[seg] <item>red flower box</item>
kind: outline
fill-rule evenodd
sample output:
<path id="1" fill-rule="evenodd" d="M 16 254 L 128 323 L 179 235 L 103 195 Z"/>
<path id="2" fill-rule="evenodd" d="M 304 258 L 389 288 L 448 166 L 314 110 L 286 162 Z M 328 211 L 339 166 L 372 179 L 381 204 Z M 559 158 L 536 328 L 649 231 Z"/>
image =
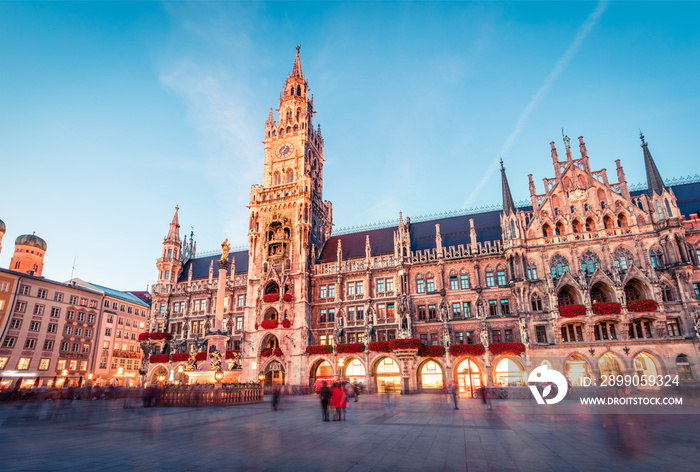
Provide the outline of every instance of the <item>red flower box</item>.
<path id="1" fill-rule="evenodd" d="M 171 355 L 171 359 L 173 362 L 177 362 L 188 361 L 191 354 L 187 353 L 175 353 Z"/>
<path id="2" fill-rule="evenodd" d="M 149 333 L 147 332 L 143 332 L 145 333 L 140 333 L 138 336 L 138 340 L 141 341 L 147 341 Z"/>
<path id="3" fill-rule="evenodd" d="M 500 343 L 493 343 L 489 345 L 489 350 L 493 355 L 509 354 L 518 355 L 525 352 L 525 345 L 519 342 L 515 343 L 507 342 Z"/>
<path id="4" fill-rule="evenodd" d="M 291 323 L 290 320 L 286 319 L 282 321 L 282 327 L 285 328 L 289 328 L 291 327 Z"/>
<path id="5" fill-rule="evenodd" d="M 197 361 L 206 361 L 207 359 L 207 353 L 205 352 L 198 352 L 197 354 L 196 352 L 195 359 Z"/>
<path id="6" fill-rule="evenodd" d="M 280 357 L 284 356 L 283 355 L 282 351 L 279 349 L 275 349 L 272 351 L 272 355 Z"/>
<path id="7" fill-rule="evenodd" d="M 263 302 L 268 303 L 270 303 L 275 302 L 279 300 L 279 294 L 275 293 L 271 293 L 269 294 L 265 294 L 263 297 Z"/>
<path id="8" fill-rule="evenodd" d="M 389 347 L 391 351 L 403 349 L 419 349 L 422 345 L 421 340 L 414 338 L 407 339 L 394 339 L 389 341 Z"/>
<path id="9" fill-rule="evenodd" d="M 628 310 L 636 313 L 656 311 L 658 309 L 658 305 L 656 301 L 647 299 L 642 299 L 638 300 L 633 300 L 628 303 Z"/>
<path id="10" fill-rule="evenodd" d="M 417 355 L 421 357 L 441 357 L 445 355 L 446 351 L 444 346 L 422 346 L 418 351 Z"/>
<path id="11" fill-rule="evenodd" d="M 276 320 L 263 320 L 261 323 L 261 327 L 264 329 L 274 329 L 278 327 L 278 321 Z"/>
<path id="12" fill-rule="evenodd" d="M 592 310 L 596 315 L 604 315 L 621 314 L 621 305 L 618 303 L 611 303 L 604 302 L 598 303 L 593 305 Z"/>
<path id="13" fill-rule="evenodd" d="M 361 353 L 365 351 L 365 347 L 364 343 L 347 343 L 343 344 L 337 344 L 337 353 Z"/>
<path id="14" fill-rule="evenodd" d="M 258 324 L 256 321 L 254 328 L 255 326 L 255 330 L 258 330 Z"/>
<path id="15" fill-rule="evenodd" d="M 148 338 L 151 340 L 171 340 L 173 336 L 169 333 L 154 332 L 150 332 L 149 334 L 148 332 Z"/>
<path id="16" fill-rule="evenodd" d="M 389 344 L 389 341 L 377 341 L 375 342 L 370 342 L 368 346 L 370 351 L 379 352 L 383 352 L 387 353 L 391 352 L 391 348 Z"/>
<path id="17" fill-rule="evenodd" d="M 485 347 L 481 344 L 454 344 L 450 346 L 449 351 L 451 355 L 457 357 L 465 355 L 476 356 L 485 354 Z"/>
<path id="18" fill-rule="evenodd" d="M 560 316 L 570 318 L 574 317 L 586 315 L 586 309 L 584 305 L 571 305 L 567 306 L 559 306 Z"/>
<path id="19" fill-rule="evenodd" d="M 287 293 L 283 295 L 283 300 L 286 302 L 290 302 L 294 299 L 293 298 L 292 294 L 289 294 Z"/>
<path id="20" fill-rule="evenodd" d="M 236 355 L 239 351 L 237 350 L 227 350 L 225 354 L 225 359 L 235 359 Z"/>
<path id="21" fill-rule="evenodd" d="M 272 355 L 272 350 L 270 349 L 265 349 L 267 350 L 263 350 L 261 354 L 262 357 L 268 357 Z"/>
<path id="22" fill-rule="evenodd" d="M 167 363 L 169 360 L 169 355 L 167 354 L 154 354 L 156 355 L 151 355 L 149 358 L 149 362 L 152 363 Z"/>
<path id="23" fill-rule="evenodd" d="M 308 346 L 306 349 L 306 353 L 309 354 L 329 354 L 333 352 L 333 347 L 330 345 L 311 345 L 313 346 Z"/>

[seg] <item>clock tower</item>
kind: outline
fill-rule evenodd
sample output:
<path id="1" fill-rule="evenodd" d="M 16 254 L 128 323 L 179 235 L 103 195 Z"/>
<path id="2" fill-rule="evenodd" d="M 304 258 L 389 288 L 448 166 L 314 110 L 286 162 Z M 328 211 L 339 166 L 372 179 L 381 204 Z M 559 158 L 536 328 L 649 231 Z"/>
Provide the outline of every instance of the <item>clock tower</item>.
<path id="1" fill-rule="evenodd" d="M 298 45 L 293 68 L 287 78 L 280 96 L 277 122 L 271 108 L 265 125 L 263 185 L 253 185 L 250 192 L 248 290 L 246 307 L 248 311 L 246 331 L 253 333 L 244 348 L 244 362 L 256 361 L 260 372 L 285 376 L 296 375 L 295 380 L 288 379 L 287 383 L 296 384 L 304 373 L 297 371 L 301 368 L 299 363 L 291 363 L 292 357 L 303 353 L 307 345 L 309 321 L 309 272 L 318 253 L 330 235 L 332 223 L 332 204 L 322 199 L 323 179 L 323 140 L 320 129 L 313 126 L 314 106 L 300 62 Z M 279 360 L 268 355 L 261 358 L 261 353 L 269 350 L 283 353 Z M 280 364 L 266 370 L 272 361 Z"/>

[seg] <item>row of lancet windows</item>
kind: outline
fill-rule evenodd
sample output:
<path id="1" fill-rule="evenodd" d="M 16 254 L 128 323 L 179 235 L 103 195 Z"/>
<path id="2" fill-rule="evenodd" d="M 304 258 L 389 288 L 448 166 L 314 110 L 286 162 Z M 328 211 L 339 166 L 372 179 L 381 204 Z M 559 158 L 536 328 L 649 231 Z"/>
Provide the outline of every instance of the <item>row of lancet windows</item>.
<path id="1" fill-rule="evenodd" d="M 576 233 L 596 231 L 597 228 L 594 219 L 589 217 L 585 221 L 585 226 L 578 219 L 574 219 L 571 226 L 571 230 Z M 562 222 L 558 222 L 553 229 L 549 223 L 545 223 L 542 228 L 543 237 L 551 237 L 551 236 L 564 234 L 568 231 L 566 227 Z M 615 223 L 610 215 L 606 215 L 603 219 L 603 225 L 605 229 L 612 229 L 615 227 Z M 617 218 L 617 227 L 624 227 L 628 226 L 627 216 L 621 212 Z"/>
<path id="2" fill-rule="evenodd" d="M 634 258 L 631 252 L 627 249 L 623 247 L 619 247 L 613 253 L 613 262 L 616 269 L 620 272 L 626 272 L 634 263 Z M 585 275 L 590 276 L 594 273 L 597 268 L 601 268 L 600 259 L 598 255 L 589 250 L 579 259 L 580 265 Z M 551 274 L 554 279 L 561 277 L 566 272 L 570 272 L 568 259 L 558 254 L 552 258 L 550 265 L 550 270 Z M 650 257 L 653 268 L 659 268 L 664 266 L 663 254 L 660 248 L 652 248 L 650 251 Z M 532 279 L 536 278 L 536 269 L 532 268 L 535 272 L 535 277 L 530 277 L 530 267 L 535 265 L 528 265 L 528 278 Z"/>
<path id="3" fill-rule="evenodd" d="M 280 185 L 284 182 L 282 182 L 283 177 L 281 173 L 279 172 L 275 172 L 273 176 L 273 185 L 278 186 L 276 185 Z M 291 169 L 286 172 L 286 179 L 285 183 L 292 183 L 294 180 L 294 173 Z"/>

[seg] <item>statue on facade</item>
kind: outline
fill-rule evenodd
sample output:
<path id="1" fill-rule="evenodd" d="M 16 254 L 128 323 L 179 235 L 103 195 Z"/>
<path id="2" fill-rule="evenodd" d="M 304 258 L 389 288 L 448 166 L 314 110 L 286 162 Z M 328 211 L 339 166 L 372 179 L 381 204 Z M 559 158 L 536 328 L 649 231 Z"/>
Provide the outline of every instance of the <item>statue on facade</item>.
<path id="1" fill-rule="evenodd" d="M 230 246 L 228 242 L 228 241 L 227 237 L 221 245 L 222 249 L 222 253 L 221 260 L 224 261 L 228 261 L 228 259 L 230 251 Z"/>
<path id="2" fill-rule="evenodd" d="M 408 319 L 406 315 L 404 314 L 402 318 L 401 328 L 403 331 L 407 331 L 408 329 Z"/>
<path id="3" fill-rule="evenodd" d="M 529 335 L 527 329 L 527 322 L 525 318 L 521 317 L 519 320 L 519 324 L 521 341 L 523 344 L 528 345 L 529 343 Z"/>
<path id="4" fill-rule="evenodd" d="M 440 307 L 440 312 L 441 320 L 446 321 L 448 320 L 448 311 L 446 303 L 445 304 L 444 299 Z"/>
<path id="5" fill-rule="evenodd" d="M 480 338 L 481 344 L 485 347 L 487 347 L 489 343 L 488 338 L 488 333 L 486 329 L 481 329 L 480 334 Z"/>

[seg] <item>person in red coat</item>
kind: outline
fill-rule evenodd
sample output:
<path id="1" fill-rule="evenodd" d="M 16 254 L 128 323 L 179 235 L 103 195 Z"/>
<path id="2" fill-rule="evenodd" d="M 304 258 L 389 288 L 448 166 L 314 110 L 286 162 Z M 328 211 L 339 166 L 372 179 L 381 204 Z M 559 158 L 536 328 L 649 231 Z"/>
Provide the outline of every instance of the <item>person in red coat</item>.
<path id="1" fill-rule="evenodd" d="M 342 406 L 344 393 L 342 389 L 337 382 L 334 382 L 332 389 L 332 393 L 331 404 L 334 411 L 334 417 L 333 421 L 340 421 L 341 410 Z"/>

